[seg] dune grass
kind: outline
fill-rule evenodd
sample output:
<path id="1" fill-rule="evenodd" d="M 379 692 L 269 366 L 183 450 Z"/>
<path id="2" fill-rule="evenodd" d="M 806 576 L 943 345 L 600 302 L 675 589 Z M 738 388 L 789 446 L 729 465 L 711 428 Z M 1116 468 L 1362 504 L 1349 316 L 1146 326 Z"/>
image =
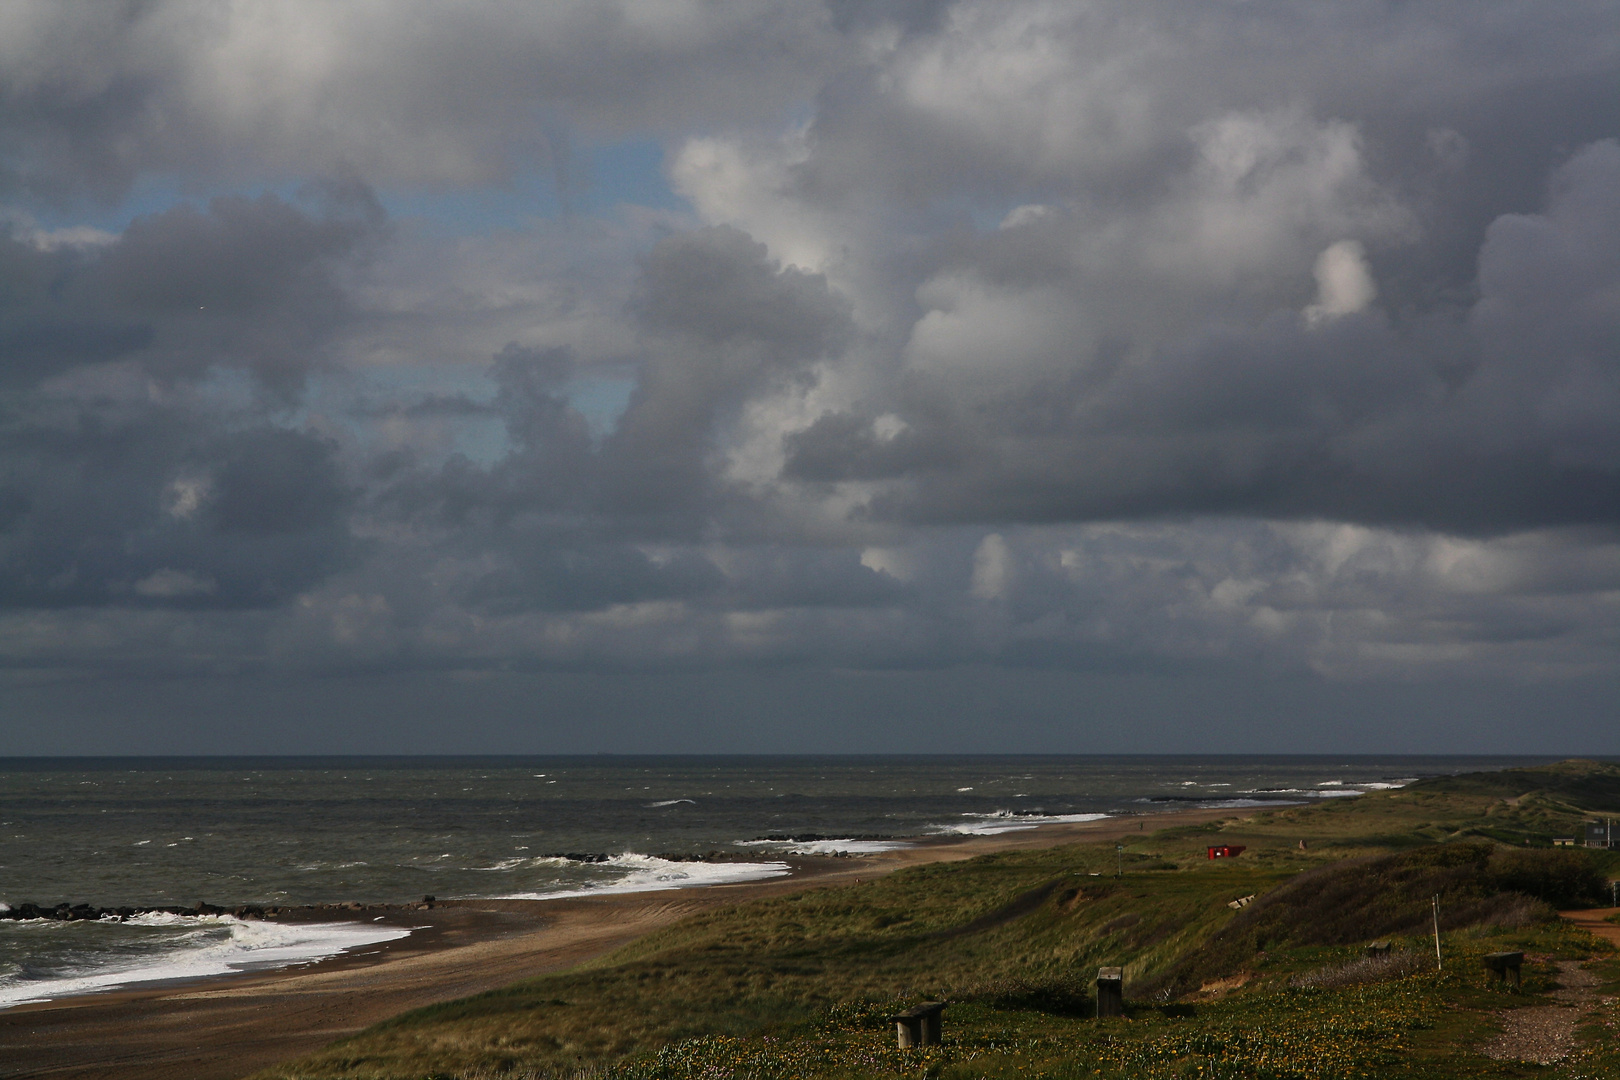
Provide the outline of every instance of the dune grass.
<path id="1" fill-rule="evenodd" d="M 260 1074 L 266 1080 L 575 1077 L 621 1080 L 912 1076 L 967 1079 L 1004 1077 L 1263 1078 L 1612 1076 L 1614 1032 L 1599 1022 L 1588 1031 L 1590 1047 L 1555 1071 L 1488 1061 L 1469 1050 L 1493 1030 L 1495 1011 L 1531 1002 L 1550 985 L 1552 959 L 1590 955 L 1607 947 L 1557 921 L 1548 903 L 1588 897 L 1617 862 L 1605 854 L 1534 847 L 1543 830 L 1569 828 L 1582 808 L 1512 780 L 1510 796 L 1476 787 L 1411 789 L 1134 838 L 1117 880 L 1112 845 L 1075 845 L 917 867 L 861 884 L 824 888 L 705 911 L 579 969 L 404 1015 L 298 1062 Z M 904 1003 L 949 1000 L 943 1047 L 901 1052 L 884 1017 Z M 1091 1020 L 1090 980 L 1103 963 L 1125 967 L 1130 1017 Z M 1505 948 L 1530 954 L 1523 994 L 1487 987 L 1478 957 Z M 1390 937 L 1407 957 L 1391 977 L 1350 976 L 1365 939 Z M 1430 971 L 1429 905 L 1440 893 L 1447 968 Z M 1240 859 L 1208 861 L 1203 847 L 1214 842 L 1249 845 Z M 1253 894 L 1260 898 L 1238 911 L 1227 902 Z M 1513 847 L 1479 829 L 1503 831 Z"/>

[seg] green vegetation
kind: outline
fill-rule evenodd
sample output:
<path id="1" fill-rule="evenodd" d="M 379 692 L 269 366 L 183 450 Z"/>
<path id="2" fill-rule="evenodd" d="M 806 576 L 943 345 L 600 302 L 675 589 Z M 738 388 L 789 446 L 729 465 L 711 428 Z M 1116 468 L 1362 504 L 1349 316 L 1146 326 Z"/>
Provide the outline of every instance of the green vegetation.
<path id="1" fill-rule="evenodd" d="M 1575 759 L 1546 766 L 1427 779 L 1406 790 L 1411 791 L 1510 799 L 1532 793 L 1570 808 L 1591 813 L 1620 813 L 1620 766 L 1599 762 Z"/>
<path id="2" fill-rule="evenodd" d="M 1557 919 L 1555 907 L 1600 904 L 1620 863 L 1611 853 L 1549 847 L 1551 836 L 1573 834 L 1584 813 L 1620 805 L 1620 768 L 1567 762 L 1547 769 L 1430 781 L 1400 790 L 1131 839 L 1123 878 L 1115 880 L 1113 845 L 1078 845 L 917 867 L 863 884 L 825 888 L 706 911 L 580 969 L 398 1017 L 265 1078 L 596 1077 L 602 1080 L 778 1080 L 886 1076 L 971 1080 L 1014 1077 L 1314 1080 L 1359 1077 L 1620 1077 L 1619 1011 L 1604 1005 L 1581 1032 L 1582 1048 L 1554 1068 L 1491 1060 L 1474 1049 L 1498 1029 L 1502 1012 L 1547 1002 L 1559 961 L 1608 956 L 1609 946 Z M 887 1014 L 925 998 L 949 1000 L 943 1046 L 898 1051 Z M 1125 967 L 1128 1017 L 1094 1020 L 1088 982 L 1103 963 Z M 1523 991 L 1489 985 L 1480 972 L 1483 953 L 1507 950 L 1527 953 Z M 1439 895 L 1446 969 L 1434 971 L 1431 897 Z M 1239 859 L 1208 861 L 1202 849 L 1214 842 L 1248 845 Z M 1363 945 L 1374 937 L 1395 942 L 1389 959 L 1362 960 Z M 1588 966 L 1615 990 L 1620 964 L 1602 958 Z"/>

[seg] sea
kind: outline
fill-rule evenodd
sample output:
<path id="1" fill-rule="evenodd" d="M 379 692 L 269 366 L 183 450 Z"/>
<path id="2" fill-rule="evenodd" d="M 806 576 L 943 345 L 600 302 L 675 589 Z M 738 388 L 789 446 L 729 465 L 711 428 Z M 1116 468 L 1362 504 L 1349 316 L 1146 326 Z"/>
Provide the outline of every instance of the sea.
<path id="1" fill-rule="evenodd" d="M 136 907 L 406 903 L 435 898 L 555 898 L 599 893 L 662 890 L 781 877 L 792 872 L 785 856 L 814 854 L 858 858 L 931 836 L 994 834 L 1120 815 L 1151 815 L 1192 807 L 1244 808 L 1349 798 L 1430 776 L 1537 764 L 1546 758 L 1394 756 L 826 756 L 646 757 L 595 755 L 572 757 L 392 757 L 0 758 L 0 913 L 28 903 Z M 305 964 L 411 932 L 357 921 L 285 924 L 220 915 L 186 916 L 158 913 L 117 920 L 0 919 L 0 1008 L 164 980 L 190 979 Z"/>

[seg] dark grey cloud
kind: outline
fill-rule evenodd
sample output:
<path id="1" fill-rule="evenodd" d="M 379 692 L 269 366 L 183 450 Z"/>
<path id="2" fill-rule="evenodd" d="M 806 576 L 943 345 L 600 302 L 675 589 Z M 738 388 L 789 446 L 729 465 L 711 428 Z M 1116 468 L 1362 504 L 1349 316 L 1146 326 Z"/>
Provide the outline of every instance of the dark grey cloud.
<path id="1" fill-rule="evenodd" d="M 346 310 L 333 276 L 382 225 L 364 192 L 313 191 L 310 210 L 273 197 L 214 199 L 204 210 L 186 206 L 138 219 L 119 237 L 58 244 L 12 235 L 0 244 L 0 337 L 8 346 L 0 363 L 0 481 L 10 508 L 0 529 L 5 607 L 97 605 L 190 608 L 258 608 L 279 605 L 349 560 L 357 549 L 345 517 L 355 493 L 343 476 L 334 440 L 286 423 L 288 412 Z"/>
<path id="2" fill-rule="evenodd" d="M 877 431 L 873 418 L 843 411 L 824 414 L 809 427 L 784 438 L 786 457 L 783 474 L 790 479 L 829 482 L 844 480 L 887 480 L 905 476 L 926 477 L 942 473 L 957 474 L 971 456 L 972 432 L 953 428 L 939 416 L 912 416 L 915 423 L 887 437 Z"/>
<path id="3" fill-rule="evenodd" d="M 497 391 L 488 409 L 503 421 L 511 449 L 487 467 L 458 456 L 436 468 L 407 467 L 379 497 L 380 510 L 460 530 L 448 549 L 493 557 L 487 570 L 471 573 L 457 600 L 477 610 L 506 612 L 598 610 L 612 605 L 672 600 L 751 607 L 795 597 L 799 603 L 865 602 L 892 592 L 845 551 L 835 574 L 811 560 L 777 560 L 738 581 L 686 545 L 728 496 L 712 464 L 727 425 L 749 398 L 787 382 L 809 385 L 808 365 L 843 348 L 852 333 L 846 304 L 831 293 L 820 276 L 783 268 L 768 257 L 764 247 L 733 228 L 720 228 L 671 236 L 655 245 L 644 260 L 641 286 L 630 307 L 642 331 L 640 378 L 614 431 L 598 441 L 563 391 L 578 365 L 568 348 L 531 349 L 511 344 L 495 355 L 490 375 Z M 799 566 L 800 582 L 786 581 L 787 565 Z M 677 546 L 661 552 L 645 549 L 672 542 Z"/>
<path id="4" fill-rule="evenodd" d="M 1312 322 L 1311 310 L 1276 312 L 1248 326 L 1216 325 L 1158 344 L 1103 338 L 1087 353 L 1056 339 L 1050 352 L 1007 359 L 983 352 L 958 365 L 915 369 L 888 403 L 907 426 L 887 440 L 874 435 L 870 417 L 832 413 L 788 438 L 787 475 L 819 480 L 907 479 L 874 504 L 873 513 L 916 521 L 1067 521 L 1198 513 L 1334 519 L 1481 534 L 1545 526 L 1614 525 L 1620 512 L 1620 357 L 1613 346 L 1619 326 L 1607 298 L 1620 284 L 1620 146 L 1608 139 L 1583 149 L 1555 173 L 1544 213 L 1501 216 L 1485 234 L 1474 302 L 1415 311 L 1358 310 Z M 1004 291 L 1000 311 L 986 303 L 984 317 L 1014 318 L 1054 295 L 1085 307 L 1088 282 L 1066 274 L 1007 279 L 1005 243 L 990 239 L 980 289 Z M 958 253 L 950 273 L 976 273 L 971 260 Z M 993 385 L 1000 364 L 1006 384 Z M 959 407 L 965 390 L 974 408 Z"/>
<path id="5" fill-rule="evenodd" d="M 149 321 L 105 309 L 88 311 L 63 295 L 63 284 L 82 272 L 90 260 L 74 249 L 43 250 L 9 236 L 0 236 L 0 280 L 4 283 L 0 298 L 0 385 L 28 385 L 70 366 L 111 360 L 145 348 L 151 344 L 155 333 Z"/>
<path id="6" fill-rule="evenodd" d="M 368 11 L 298 2 L 261 10 L 225 9 L 192 0 L 126 0 L 72 13 L 31 4 L 9 7 L 0 24 L 7 45 L 0 90 L 0 188 L 57 201 L 118 198 L 139 178 L 153 173 L 243 181 L 360 171 L 375 181 L 465 185 L 501 181 L 528 167 L 568 170 L 571 133 L 597 138 L 702 123 L 773 119 L 813 89 L 836 44 L 828 18 L 816 5 L 713 4 L 650 8 L 636 3 L 476 4 L 452 9 L 427 1 Z"/>
<path id="7" fill-rule="evenodd" d="M 0 240 L 0 338 L 7 346 L 1 379 L 26 385 L 88 365 L 127 360 L 160 381 L 196 380 L 224 367 L 244 370 L 272 392 L 295 396 L 335 326 L 349 313 L 334 279 L 342 266 L 355 264 L 383 226 L 379 211 L 366 190 L 314 190 L 307 209 L 273 196 L 215 198 L 204 210 L 186 204 L 135 220 L 122 234 L 103 243 L 49 245 L 13 236 Z"/>
<path id="8" fill-rule="evenodd" d="M 374 494 L 379 514 L 399 515 L 455 527 L 506 525 L 524 516 L 588 512 L 597 487 L 598 458 L 586 420 L 559 390 L 572 364 L 567 348 L 532 350 L 511 344 L 495 356 L 490 376 L 497 389 L 493 401 L 483 406 L 461 398 L 431 399 L 408 410 L 413 415 L 490 415 L 501 420 L 510 448 L 499 461 L 484 467 L 458 454 L 440 466 L 426 465 L 408 452 L 383 457 L 381 473 L 388 481 Z"/>
<path id="9" fill-rule="evenodd" d="M 714 489 L 714 459 L 726 426 L 749 399 L 786 385 L 809 385 L 811 364 L 842 348 L 854 333 L 846 301 L 831 292 L 824 277 L 781 266 L 769 257 L 766 247 L 733 228 L 721 227 L 667 238 L 655 246 L 644 261 L 642 289 L 634 304 L 646 333 L 645 356 L 636 389 L 604 450 L 605 493 L 624 514 L 680 517 L 694 510 L 701 514 Z"/>
<path id="10" fill-rule="evenodd" d="M 1483 671 L 1568 686 L 1613 669 L 1620 545 L 1620 43 L 1611 6 L 1356 2 L 1329 5 L 980 3 L 431 5 L 227 9 L 163 0 L 95 7 L 13 6 L 0 21 L 0 664 L 31 671 L 456 672 L 726 668 L 1132 673 L 1134 677 L 1464 680 Z M 618 138 L 659 143 L 679 210 L 638 207 L 491 226 L 477 200 L 549 171 L 567 189 L 574 155 Z M 190 191 L 110 232 L 73 224 L 79 210 Z M 390 221 L 380 208 L 420 200 L 423 217 Z"/>
<path id="11" fill-rule="evenodd" d="M 356 549 L 343 518 L 352 496 L 339 476 L 331 444 L 309 434 L 269 428 L 222 432 L 207 418 L 177 410 L 131 409 L 121 415 L 81 414 L 66 418 L 71 427 L 0 433 L 0 451 L 7 462 L 6 513 L 0 532 L 0 605 L 14 609 L 89 606 L 251 608 L 280 605 L 349 560 Z"/>

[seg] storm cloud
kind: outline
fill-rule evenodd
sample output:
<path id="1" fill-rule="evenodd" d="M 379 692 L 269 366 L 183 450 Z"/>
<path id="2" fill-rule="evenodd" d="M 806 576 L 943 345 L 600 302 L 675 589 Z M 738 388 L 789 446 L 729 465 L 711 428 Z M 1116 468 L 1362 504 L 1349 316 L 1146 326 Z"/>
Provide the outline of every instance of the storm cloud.
<path id="1" fill-rule="evenodd" d="M 771 671 L 956 673 L 1305 680 L 1324 687 L 1451 686 L 1488 676 L 1567 695 L 1615 670 L 1620 582 L 1620 26 L 1611 4 L 1202 4 L 910 3 L 224 5 L 134 0 L 85 8 L 17 3 L 0 16 L 0 665 L 16 686 L 143 678 L 202 680 L 241 671 L 292 681 L 562 673 L 629 679 Z"/>

